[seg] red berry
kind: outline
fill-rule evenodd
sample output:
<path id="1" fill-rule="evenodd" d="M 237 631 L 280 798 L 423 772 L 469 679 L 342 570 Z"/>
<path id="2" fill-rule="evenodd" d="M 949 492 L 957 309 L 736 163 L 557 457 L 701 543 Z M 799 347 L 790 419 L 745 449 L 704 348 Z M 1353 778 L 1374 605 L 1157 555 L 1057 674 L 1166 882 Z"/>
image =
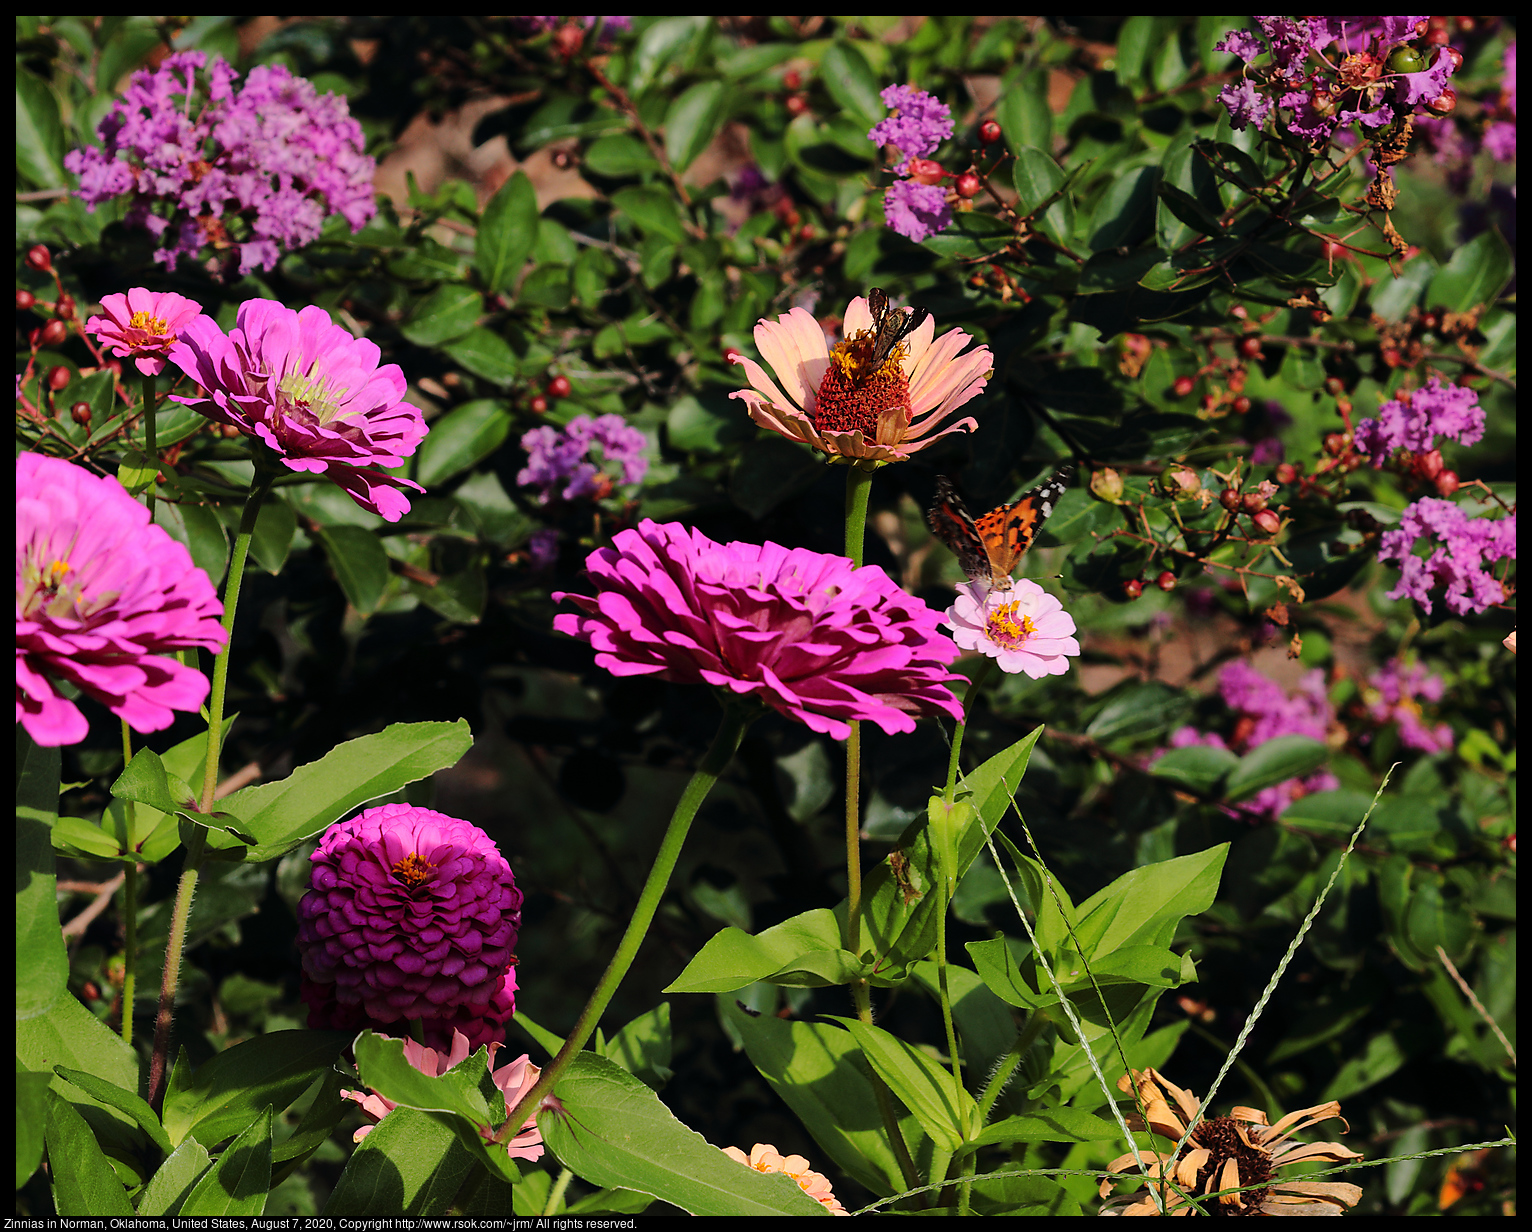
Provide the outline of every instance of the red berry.
<path id="1" fill-rule="evenodd" d="M 1248 319 L 1248 310 L 1243 304 L 1234 304 L 1230 310 L 1230 315 L 1235 319 L 1243 321 Z"/>
<path id="2" fill-rule="evenodd" d="M 1267 508 L 1267 499 L 1255 492 L 1244 493 L 1241 499 L 1241 508 L 1246 514 L 1253 515 L 1258 513 Z"/>
<path id="3" fill-rule="evenodd" d="M 787 91 L 797 91 L 802 88 L 803 80 L 802 76 L 797 70 L 789 70 L 783 74 L 782 82 L 783 86 Z"/>
<path id="4" fill-rule="evenodd" d="M 1167 570 L 1160 573 L 1156 580 L 1156 584 L 1162 591 L 1167 592 L 1171 591 L 1177 582 L 1174 574 Z"/>
<path id="5" fill-rule="evenodd" d="M 1281 529 L 1281 521 L 1277 513 L 1270 509 L 1264 509 L 1253 516 L 1253 522 L 1262 532 L 1268 535 L 1275 535 Z"/>
<path id="6" fill-rule="evenodd" d="M 1002 136 L 1002 128 L 995 120 L 987 120 L 980 126 L 979 133 L 980 140 L 983 144 L 990 145 L 999 141 Z"/>
<path id="7" fill-rule="evenodd" d="M 1460 16 L 1455 16 L 1455 22 L 1458 30 L 1463 33 L 1471 33 L 1477 28 L 1477 18 L 1472 15 L 1462 15 Z"/>
<path id="8" fill-rule="evenodd" d="M 1443 117 L 1452 113 L 1457 105 L 1457 96 L 1456 91 L 1449 87 L 1440 95 L 1426 103 L 1426 109 L 1436 116 Z"/>
<path id="9" fill-rule="evenodd" d="M 1456 492 L 1460 486 L 1460 479 L 1454 471 L 1444 468 L 1435 478 L 1435 483 L 1437 490 L 1441 496 L 1446 497 Z"/>
<path id="10" fill-rule="evenodd" d="M 1414 468 L 1417 474 L 1424 480 L 1435 481 L 1442 472 L 1444 467 L 1443 459 L 1440 450 L 1434 449 L 1426 453 L 1420 455 L 1415 459 Z"/>
<path id="11" fill-rule="evenodd" d="M 65 341 L 69 331 L 63 321 L 55 318 L 48 321 L 42 326 L 40 334 L 40 343 L 45 346 L 54 346 Z"/>
<path id="12" fill-rule="evenodd" d="M 31 309 L 36 304 L 36 297 L 31 291 L 24 288 L 18 288 L 16 291 L 16 306 L 19 311 L 23 311 Z"/>
<path id="13" fill-rule="evenodd" d="M 1259 358 L 1261 354 L 1261 344 L 1259 338 L 1251 336 L 1241 339 L 1237 349 L 1243 357 L 1251 359 Z"/>
<path id="14" fill-rule="evenodd" d="M 1346 435 L 1338 432 L 1333 432 L 1326 435 L 1323 442 L 1325 451 L 1332 456 L 1338 456 L 1346 450 L 1348 442 Z"/>
<path id="15" fill-rule="evenodd" d="M 1194 381 L 1192 377 L 1183 375 L 1175 378 L 1172 388 L 1175 397 L 1184 397 L 1191 393 L 1194 387 Z"/>
<path id="16" fill-rule="evenodd" d="M 32 247 L 28 250 L 25 259 L 28 266 L 40 272 L 47 272 L 51 270 L 51 255 L 49 250 L 46 246 L 39 244 Z"/>
<path id="17" fill-rule="evenodd" d="M 88 426 L 91 421 L 91 408 L 89 403 L 85 401 L 77 401 L 70 409 L 71 418 L 77 425 Z"/>
<path id="18" fill-rule="evenodd" d="M 795 93 L 788 96 L 784 104 L 789 114 L 795 117 L 806 113 L 809 109 L 809 101 L 805 95 Z"/>
<path id="19" fill-rule="evenodd" d="M 1235 512 L 1239 509 L 1242 499 L 1241 493 L 1237 489 L 1227 488 L 1220 493 L 1219 500 L 1223 508 L 1230 512 Z"/>
<path id="20" fill-rule="evenodd" d="M 940 163 L 931 159 L 918 158 L 910 160 L 907 169 L 908 176 L 917 182 L 928 185 L 938 184 L 946 175 Z"/>
<path id="21" fill-rule="evenodd" d="M 971 198 L 977 195 L 982 189 L 982 182 L 976 174 L 970 173 L 965 173 L 958 178 L 955 186 L 957 194 L 964 198 Z"/>
<path id="22" fill-rule="evenodd" d="M 1382 362 L 1389 368 L 1398 368 L 1403 360 L 1400 351 L 1396 348 L 1390 347 L 1386 347 L 1381 349 L 1380 356 Z"/>
<path id="23" fill-rule="evenodd" d="M 74 318 L 76 305 L 74 298 L 67 293 L 59 295 L 55 305 L 55 313 L 60 319 L 68 320 Z"/>
<path id="24" fill-rule="evenodd" d="M 1339 377 L 1331 376 L 1325 379 L 1324 386 L 1325 392 L 1333 397 L 1337 397 L 1346 390 L 1344 384 Z"/>
<path id="25" fill-rule="evenodd" d="M 1449 36 L 1446 28 L 1431 28 L 1423 37 L 1423 41 L 1430 46 L 1443 46 L 1447 44 Z"/>
<path id="26" fill-rule="evenodd" d="M 1297 479 L 1298 471 L 1295 464 L 1285 462 L 1277 465 L 1274 472 L 1276 482 L 1286 485 L 1294 483 Z"/>
<path id="27" fill-rule="evenodd" d="M 61 391 L 69 384 L 72 378 L 72 374 L 69 368 L 63 365 L 58 365 L 49 369 L 46 379 L 49 389 L 55 392 Z"/>
<path id="28" fill-rule="evenodd" d="M 812 224 L 805 224 L 798 230 L 798 238 L 802 241 L 808 241 L 813 239 L 816 233 Z"/>
<path id="29" fill-rule="evenodd" d="M 1127 598 L 1131 600 L 1135 600 L 1141 596 L 1143 591 L 1143 582 L 1139 579 L 1129 579 L 1123 583 L 1123 591 Z"/>
<path id="30" fill-rule="evenodd" d="M 536 395 L 530 401 L 529 406 L 531 411 L 535 414 L 542 415 L 546 413 L 548 409 L 548 402 L 546 398 L 541 395 Z"/>
<path id="31" fill-rule="evenodd" d="M 568 398 L 572 390 L 571 384 L 567 377 L 561 374 L 553 377 L 548 383 L 546 391 L 547 395 L 552 398 Z"/>
<path id="32" fill-rule="evenodd" d="M 1245 414 L 1250 411 L 1252 404 L 1251 399 L 1247 396 L 1242 395 L 1235 398 L 1233 405 L 1233 409 L 1236 413 Z"/>
<path id="33" fill-rule="evenodd" d="M 1432 63 L 1433 69 L 1440 61 L 1441 56 L 1445 55 L 1451 60 L 1453 73 L 1460 70 L 1463 63 L 1463 53 L 1455 47 L 1447 46 L 1438 51 Z"/>

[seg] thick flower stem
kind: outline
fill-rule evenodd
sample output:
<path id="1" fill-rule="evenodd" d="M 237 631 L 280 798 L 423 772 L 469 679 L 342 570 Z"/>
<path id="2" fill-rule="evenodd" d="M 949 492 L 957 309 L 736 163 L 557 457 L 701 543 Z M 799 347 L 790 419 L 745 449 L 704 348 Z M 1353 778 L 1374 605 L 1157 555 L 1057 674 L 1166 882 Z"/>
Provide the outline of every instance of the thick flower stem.
<path id="1" fill-rule="evenodd" d="M 142 381 L 141 403 L 144 425 L 145 452 L 154 471 L 145 492 L 146 505 L 152 524 L 155 509 L 156 487 L 159 478 L 158 471 L 159 458 L 156 446 L 156 424 L 155 377 L 141 373 Z"/>
<path id="2" fill-rule="evenodd" d="M 510 1112 L 496 1139 L 503 1142 L 514 1136 L 588 1040 L 636 956 L 659 905 L 695 815 L 714 783 L 732 758 L 754 713 L 732 699 L 726 706 L 724 720 L 713 743 L 676 806 L 628 926 L 611 961 L 556 1057 L 542 1072 L 537 1081 Z"/>
<path id="3" fill-rule="evenodd" d="M 959 768 L 959 760 L 966 724 L 979 691 L 987 679 L 996 661 L 986 655 L 970 683 L 964 697 L 964 722 L 956 724 L 951 746 L 947 782 L 943 798 L 949 806 L 954 802 Z"/>
<path id="4" fill-rule="evenodd" d="M 121 1034 L 125 1043 L 132 1045 L 134 998 L 136 994 L 137 956 L 136 921 L 137 904 L 136 881 L 138 871 L 136 861 L 130 859 L 124 868 L 123 892 L 124 942 L 124 979 L 122 989 L 122 1009 Z M 122 826 L 118 838 L 120 847 L 130 853 L 136 818 L 135 803 L 125 800 Z M 124 719 L 122 727 L 124 766 L 128 765 L 132 758 L 131 729 Z"/>

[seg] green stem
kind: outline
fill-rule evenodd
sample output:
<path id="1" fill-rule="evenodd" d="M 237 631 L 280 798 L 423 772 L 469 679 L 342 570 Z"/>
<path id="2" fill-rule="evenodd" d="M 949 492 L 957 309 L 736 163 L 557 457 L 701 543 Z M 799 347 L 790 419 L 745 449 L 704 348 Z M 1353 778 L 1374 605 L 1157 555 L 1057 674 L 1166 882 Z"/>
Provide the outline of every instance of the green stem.
<path id="1" fill-rule="evenodd" d="M 964 706 L 964 722 L 956 724 L 951 747 L 947 782 L 944 799 L 949 806 L 954 802 L 956 785 L 959 771 L 959 759 L 967 720 L 970 715 L 979 690 L 986 681 L 995 664 L 995 660 L 987 655 L 975 673 L 965 693 Z"/>
<path id="2" fill-rule="evenodd" d="M 136 936 L 136 887 L 137 867 L 135 859 L 125 865 L 123 888 L 123 905 L 125 940 L 121 1033 L 123 1039 L 131 1048 L 133 1028 L 133 1009 L 136 992 L 137 949 Z M 136 821 L 135 804 L 131 801 L 124 801 L 123 824 L 118 836 L 119 845 L 125 851 L 131 852 L 131 843 Z M 130 763 L 132 757 L 131 730 L 124 719 L 122 727 L 124 766 Z"/>
<path id="3" fill-rule="evenodd" d="M 1008 1051 L 989 1079 L 979 1100 L 980 1121 L 987 1121 L 994 1104 L 1022 1058 L 1049 1022 L 1045 1015 L 1034 1012 L 1029 1016 L 1025 1025 Z"/>
<path id="4" fill-rule="evenodd" d="M 873 471 L 869 469 L 863 469 L 861 465 L 854 463 L 849 467 L 845 509 L 845 550 L 856 568 L 862 566 L 866 517 Z"/>
<path id="5" fill-rule="evenodd" d="M 907 1189 L 916 1189 L 921 1185 L 915 1164 L 902 1134 L 889 1090 L 875 1070 L 868 1069 L 868 1074 L 885 1132 L 893 1150 Z M 850 985 L 859 1021 L 870 1026 L 872 1022 L 869 985 L 865 979 L 854 979 Z M 923 1210 L 929 1206 L 929 1195 L 921 1195 L 915 1200 Z"/>
<path id="6" fill-rule="evenodd" d="M 572 1170 L 563 1167 L 551 1188 L 542 1214 L 546 1217 L 550 1217 L 555 1214 L 573 1176 Z"/>
<path id="7" fill-rule="evenodd" d="M 144 421 L 145 449 L 150 465 L 156 469 L 145 491 L 146 503 L 152 524 L 154 517 L 159 458 L 156 446 L 156 418 L 155 377 L 141 373 L 141 403 Z"/>
<path id="8" fill-rule="evenodd" d="M 728 700 L 719 732 L 677 804 L 629 924 L 610 963 L 557 1055 L 510 1113 L 496 1140 L 504 1142 L 517 1132 L 590 1037 L 632 963 L 654 917 L 697 810 L 736 751 L 753 714 L 733 698 Z"/>
<path id="9" fill-rule="evenodd" d="M 215 660 L 209 711 L 208 744 L 199 810 L 205 813 L 212 812 L 217 781 L 229 658 L 232 647 L 235 616 L 251 539 L 262 502 L 275 477 L 263 472 L 261 460 L 257 458 L 255 475 L 242 514 L 230 562 L 223 601 L 224 609 L 222 623 L 227 637 Z"/>
<path id="10" fill-rule="evenodd" d="M 951 999 L 949 993 L 946 941 L 948 936 L 946 922 L 950 901 L 946 876 L 938 878 L 941 898 L 938 915 L 938 935 L 936 952 L 940 1001 L 951 1065 L 954 1088 L 954 1107 L 961 1107 L 964 1101 L 961 1063 L 951 1010 Z"/>

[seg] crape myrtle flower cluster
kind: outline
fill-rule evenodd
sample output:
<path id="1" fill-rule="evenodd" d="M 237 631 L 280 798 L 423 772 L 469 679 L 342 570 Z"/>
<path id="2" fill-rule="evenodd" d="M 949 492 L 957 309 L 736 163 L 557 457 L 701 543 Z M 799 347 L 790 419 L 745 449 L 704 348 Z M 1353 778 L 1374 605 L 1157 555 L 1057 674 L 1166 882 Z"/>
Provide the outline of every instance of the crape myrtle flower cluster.
<path id="1" fill-rule="evenodd" d="M 1228 740 L 1214 732 L 1202 732 L 1191 726 L 1182 727 L 1171 735 L 1169 749 L 1199 746 L 1220 748 L 1243 754 L 1281 735 L 1297 734 L 1324 742 L 1336 716 L 1326 693 L 1323 672 L 1317 668 L 1305 674 L 1292 694 L 1245 662 L 1237 660 L 1226 664 L 1219 676 L 1219 693 L 1227 708 L 1238 717 Z M 1338 788 L 1339 782 L 1330 772 L 1322 770 L 1303 778 L 1288 780 L 1261 791 L 1244 806 L 1253 812 L 1275 817 L 1304 794 Z"/>
<path id="2" fill-rule="evenodd" d="M 357 232 L 376 212 L 372 183 L 376 161 L 363 153 L 364 136 L 342 96 L 319 95 L 312 83 L 279 65 L 254 67 L 239 87 L 237 72 L 226 62 L 194 50 L 171 54 L 157 68 L 134 73 L 125 92 L 96 129 L 102 145 L 68 152 L 63 164 L 80 179 L 78 194 L 90 210 L 117 197 L 128 197 L 125 225 L 146 230 L 163 243 L 154 258 L 172 271 L 182 256 L 193 257 L 205 247 L 237 250 L 240 275 L 274 267 L 282 252 L 303 247 L 317 238 L 327 217 L 338 214 Z M 207 65 L 200 90 L 197 72 Z"/>
<path id="3" fill-rule="evenodd" d="M 1481 612 L 1507 600 L 1506 586 L 1489 571 L 1494 562 L 1516 558 L 1516 514 L 1500 518 L 1474 518 L 1454 502 L 1426 497 L 1405 508 L 1397 526 L 1382 533 L 1377 559 L 1399 563 L 1401 574 L 1398 585 L 1386 595 L 1390 599 L 1411 598 L 1428 614 L 1433 611 L 1433 593 L 1444 587 L 1446 607 L 1456 615 Z M 1428 555 L 1418 555 L 1415 549 L 1423 547 Z"/>
<path id="4" fill-rule="evenodd" d="M 1445 437 L 1464 445 L 1474 445 L 1483 438 L 1485 427 L 1485 414 L 1473 389 L 1444 382 L 1433 373 L 1424 387 L 1396 394 L 1395 399 L 1380 407 L 1378 417 L 1363 420 L 1356 425 L 1354 440 L 1357 451 L 1368 456 L 1374 468 L 1380 468 L 1397 448 L 1417 453 L 1426 453 L 1436 448 L 1436 437 Z"/>
<path id="5" fill-rule="evenodd" d="M 606 496 L 618 484 L 638 484 L 647 472 L 648 461 L 644 454 L 648 444 L 644 434 L 615 413 L 594 418 L 579 414 L 561 429 L 547 424 L 524 433 L 520 442 L 529 462 L 517 475 L 517 484 L 534 492 L 539 505 L 558 499 L 569 501 Z"/>
<path id="6" fill-rule="evenodd" d="M 1252 18 L 1256 28 L 1232 31 L 1217 47 L 1245 61 L 1244 72 L 1219 93 L 1235 128 L 1259 127 L 1279 108 L 1287 130 L 1322 145 L 1340 129 L 1359 123 L 1370 133 L 1415 114 L 1450 111 L 1455 100 L 1448 85 L 1462 57 L 1449 48 L 1415 47 L 1426 31 L 1427 16 L 1260 16 Z"/>
<path id="7" fill-rule="evenodd" d="M 206 392 L 171 398 L 261 443 L 290 471 L 324 475 L 344 490 L 358 505 L 390 522 L 397 522 L 411 507 L 400 489 L 424 490 L 420 485 L 381 469 L 400 466 L 427 434 L 421 410 L 403 400 L 407 385 L 398 364 L 379 365 L 380 348 L 368 339 L 356 339 L 317 305 L 295 311 L 274 300 L 250 299 L 239 305 L 235 327 L 226 335 L 209 316 L 190 321 L 169 351 L 169 360 Z"/>
<path id="8" fill-rule="evenodd" d="M 172 652 L 194 648 L 217 652 L 227 639 L 220 620 L 224 610 L 207 575 L 193 564 L 188 549 L 151 521 L 146 507 L 133 499 L 115 478 L 98 476 L 63 460 L 25 451 L 16 458 L 17 564 L 16 719 L 39 746 L 79 744 L 90 728 L 82 712 L 57 686 L 63 680 L 102 704 L 137 732 L 153 732 L 169 727 L 178 711 L 195 712 L 205 701 L 210 686 L 204 674 L 172 657 Z"/>
<path id="9" fill-rule="evenodd" d="M 893 170 L 902 177 L 886 190 L 884 203 L 887 225 L 916 244 L 945 229 L 953 220 L 945 189 L 938 184 L 913 177 L 912 164 L 933 154 L 955 129 L 949 108 L 930 94 L 909 85 L 890 85 L 879 96 L 893 114 L 873 127 L 867 135 L 877 146 L 892 145 L 899 151 L 900 160 Z"/>
<path id="10" fill-rule="evenodd" d="M 1441 117 L 1423 116 L 1416 121 L 1416 130 L 1435 163 L 1444 169 L 1449 185 L 1458 193 L 1466 192 L 1471 178 L 1474 159 L 1481 150 L 1496 162 L 1509 163 L 1515 161 L 1517 104 L 1516 79 L 1516 42 L 1514 38 L 1505 49 L 1502 62 L 1504 78 L 1492 88 L 1487 97 L 1481 97 L 1481 114 L 1468 121 L 1459 114 Z"/>
<path id="11" fill-rule="evenodd" d="M 403 1035 L 405 1023 L 420 1021 L 426 1043 L 444 1052 L 453 1046 L 453 1032 L 461 1032 L 471 1048 L 503 1038 L 503 1026 L 515 1011 L 515 952 L 523 895 L 507 862 L 484 831 L 466 821 L 400 802 L 376 807 L 327 829 L 312 857 L 311 888 L 299 903 L 298 943 L 302 959 L 301 995 L 310 1008 L 310 1027 L 356 1031 L 366 1026 L 390 1035 Z"/>
<path id="12" fill-rule="evenodd" d="M 1369 675 L 1363 696 L 1372 717 L 1380 723 L 1396 722 L 1401 743 L 1408 748 L 1428 753 L 1444 751 L 1453 748 L 1453 733 L 1449 725 L 1440 722 L 1432 729 L 1424 720 L 1421 701 L 1439 702 L 1444 692 L 1444 682 L 1440 677 L 1429 674 L 1419 663 L 1407 663 L 1395 658 Z"/>

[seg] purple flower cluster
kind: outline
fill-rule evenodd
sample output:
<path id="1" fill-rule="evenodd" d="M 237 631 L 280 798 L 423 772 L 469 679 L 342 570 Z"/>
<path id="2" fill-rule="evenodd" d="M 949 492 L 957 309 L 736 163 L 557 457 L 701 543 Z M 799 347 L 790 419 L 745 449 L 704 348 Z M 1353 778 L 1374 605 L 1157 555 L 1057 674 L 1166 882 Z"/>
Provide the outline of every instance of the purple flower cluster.
<path id="1" fill-rule="evenodd" d="M 648 461 L 643 455 L 648 443 L 642 431 L 628 425 L 621 415 L 609 414 L 594 418 L 579 414 L 561 430 L 552 426 L 536 427 L 523 435 L 521 445 L 528 455 L 528 465 L 517 474 L 518 485 L 535 490 L 539 504 L 546 504 L 557 497 L 569 501 L 606 495 L 614 485 L 639 483 L 647 471 Z M 592 450 L 600 451 L 592 462 Z"/>
<path id="2" fill-rule="evenodd" d="M 1170 749 L 1205 745 L 1245 753 L 1279 736 L 1296 734 L 1324 741 L 1335 715 L 1326 693 L 1323 672 L 1317 668 L 1305 674 L 1294 692 L 1290 693 L 1243 661 L 1231 661 L 1220 673 L 1219 690 L 1225 705 L 1239 716 L 1229 742 L 1213 732 L 1201 732 L 1187 725 L 1171 735 Z M 1246 808 L 1275 818 L 1301 795 L 1337 788 L 1340 782 L 1326 770 L 1271 786 L 1247 802 Z"/>
<path id="3" fill-rule="evenodd" d="M 1453 747 L 1453 732 L 1447 724 L 1439 722 L 1433 730 L 1423 721 L 1421 701 L 1438 702 L 1444 694 L 1444 684 L 1440 677 L 1429 675 L 1424 667 L 1418 664 L 1406 664 L 1396 658 L 1370 675 L 1364 696 L 1372 717 L 1381 723 L 1397 722 L 1401 742 L 1408 748 L 1430 753 L 1447 750 Z"/>
<path id="4" fill-rule="evenodd" d="M 316 239 L 327 216 L 339 213 L 356 232 L 377 212 L 372 187 L 375 161 L 363 153 L 364 137 L 343 96 L 318 94 L 313 85 L 279 65 L 254 67 L 238 90 L 236 70 L 218 58 L 207 67 L 204 92 L 197 88 L 197 72 L 208 60 L 202 51 L 172 53 L 157 69 L 135 72 L 123 97 L 97 126 L 102 146 L 69 151 L 63 163 L 80 181 L 79 195 L 91 211 L 103 201 L 130 194 L 126 223 L 167 239 L 155 259 L 173 270 L 181 256 L 193 257 L 206 245 L 239 251 L 239 274 L 273 267 L 284 250 L 300 248 Z"/>
<path id="5" fill-rule="evenodd" d="M 1446 606 L 1455 614 L 1478 613 L 1506 600 L 1506 586 L 1489 572 L 1489 566 L 1503 558 L 1516 559 L 1516 514 L 1497 519 L 1470 517 L 1461 507 L 1448 500 L 1424 498 L 1405 508 L 1397 527 L 1382 533 L 1378 559 L 1400 563 L 1401 581 L 1387 594 L 1388 599 L 1414 598 L 1428 615 L 1433 609 L 1432 590 L 1444 585 Z M 1415 548 L 1423 543 L 1429 554 L 1424 557 L 1415 554 Z"/>
<path id="6" fill-rule="evenodd" d="M 1487 96 L 1480 95 L 1481 111 L 1477 117 L 1465 119 L 1459 115 L 1419 118 L 1416 129 L 1435 162 L 1444 169 L 1448 182 L 1456 192 L 1465 193 L 1470 183 L 1473 161 L 1480 150 L 1487 152 L 1494 161 L 1506 163 L 1513 162 L 1516 156 L 1517 95 L 1515 78 L 1516 64 L 1516 43 L 1513 39 L 1505 49 L 1503 60 L 1504 78 Z"/>
<path id="7" fill-rule="evenodd" d="M 1374 468 L 1380 468 L 1396 448 L 1423 454 L 1436 448 L 1435 437 L 1444 436 L 1465 445 L 1475 445 L 1484 435 L 1485 414 L 1478 401 L 1478 394 L 1470 388 L 1444 383 L 1433 373 L 1426 386 L 1400 394 L 1380 408 L 1378 418 L 1362 420 L 1355 429 L 1355 446 L 1358 452 L 1368 455 Z"/>
<path id="8" fill-rule="evenodd" d="M 928 157 L 955 131 L 950 109 L 931 95 L 912 86 L 892 85 L 881 91 L 881 99 L 893 114 L 873 127 L 867 135 L 879 147 L 889 143 L 897 148 L 902 159 L 893 170 L 902 177 L 910 174 L 912 161 Z M 953 221 L 946 191 L 938 185 L 903 178 L 889 187 L 884 200 L 887 224 L 898 233 L 917 243 L 945 229 Z"/>
<path id="9" fill-rule="evenodd" d="M 1264 56 L 1268 63 L 1223 88 L 1220 95 L 1235 127 L 1261 126 L 1276 107 L 1283 110 L 1289 131 L 1317 142 L 1327 141 L 1338 129 L 1360 122 L 1367 130 L 1377 130 L 1442 98 L 1456 65 L 1446 48 L 1421 47 L 1417 61 L 1426 67 L 1414 72 L 1390 70 L 1387 62 L 1395 48 L 1410 48 L 1425 31 L 1426 16 L 1261 16 L 1252 18 L 1258 29 L 1232 31 L 1217 47 L 1250 64 Z"/>

